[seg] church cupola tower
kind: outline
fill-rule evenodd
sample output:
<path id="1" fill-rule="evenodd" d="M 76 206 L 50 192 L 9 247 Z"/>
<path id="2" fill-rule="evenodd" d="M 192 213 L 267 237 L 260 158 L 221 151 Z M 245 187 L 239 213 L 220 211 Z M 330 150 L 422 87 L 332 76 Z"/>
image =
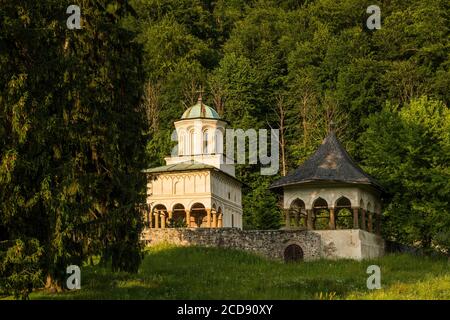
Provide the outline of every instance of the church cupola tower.
<path id="1" fill-rule="evenodd" d="M 242 228 L 243 219 L 241 183 L 235 176 L 234 162 L 226 159 L 223 150 L 223 139 L 227 124 L 214 109 L 204 104 L 200 95 L 197 103 L 186 110 L 179 120 L 175 121 L 176 134 L 178 145 L 170 157 L 165 157 L 166 165 L 147 169 L 143 171 L 148 175 L 147 192 L 147 202 L 148 208 L 144 218 L 147 228 L 154 229 L 170 227 L 207 228 L 235 227 Z"/>
<path id="2" fill-rule="evenodd" d="M 178 145 L 176 154 L 166 158 L 165 159 L 167 165 L 175 164 L 190 161 L 211 165 L 235 177 L 235 172 L 234 165 L 226 162 L 224 151 L 224 139 L 227 122 L 221 119 L 218 113 L 212 108 L 203 103 L 202 95 L 200 95 L 196 104 L 187 109 L 179 120 L 174 123 L 177 135 Z"/>

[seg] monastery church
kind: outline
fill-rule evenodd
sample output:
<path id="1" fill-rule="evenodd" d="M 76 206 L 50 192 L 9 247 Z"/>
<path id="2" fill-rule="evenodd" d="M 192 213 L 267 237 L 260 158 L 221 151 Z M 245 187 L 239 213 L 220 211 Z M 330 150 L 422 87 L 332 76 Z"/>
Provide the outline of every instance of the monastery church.
<path id="1" fill-rule="evenodd" d="M 167 165 L 149 169 L 145 171 L 149 178 L 147 188 L 147 203 L 150 207 L 145 220 L 150 228 L 183 227 L 195 228 L 200 227 L 212 228 L 229 227 L 242 228 L 242 205 L 241 182 L 235 178 L 235 167 L 231 160 L 226 161 L 223 151 L 223 139 L 227 122 L 222 119 L 214 109 L 204 104 L 201 95 L 196 104 L 185 111 L 179 120 L 174 123 L 178 139 L 178 153 L 164 159 Z"/>

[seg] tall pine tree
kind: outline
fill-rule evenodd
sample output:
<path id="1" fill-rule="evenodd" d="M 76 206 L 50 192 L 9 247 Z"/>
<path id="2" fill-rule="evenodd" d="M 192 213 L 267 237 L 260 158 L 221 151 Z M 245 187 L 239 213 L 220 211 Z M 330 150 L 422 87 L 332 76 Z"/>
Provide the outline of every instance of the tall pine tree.
<path id="1" fill-rule="evenodd" d="M 0 216 L 1 240 L 36 239 L 43 250 L 39 264 L 42 274 L 47 274 L 47 285 L 61 288 L 67 264 L 81 264 L 89 255 L 98 254 L 106 261 L 110 261 L 114 270 L 137 271 L 141 257 L 139 239 L 142 222 L 136 206 L 143 201 L 145 181 L 140 171 L 143 167 L 146 129 L 143 113 L 138 109 L 142 83 L 140 48 L 132 41 L 135 36 L 121 25 L 123 19 L 134 11 L 123 1 L 80 1 L 82 30 L 69 30 L 66 26 L 68 1 L 51 1 L 42 3 L 33 1 L 8 2 L 0 8 L 1 31 L 0 42 L 0 101 L 1 115 L 0 119 L 1 149 L 0 190 L 1 206 Z"/>

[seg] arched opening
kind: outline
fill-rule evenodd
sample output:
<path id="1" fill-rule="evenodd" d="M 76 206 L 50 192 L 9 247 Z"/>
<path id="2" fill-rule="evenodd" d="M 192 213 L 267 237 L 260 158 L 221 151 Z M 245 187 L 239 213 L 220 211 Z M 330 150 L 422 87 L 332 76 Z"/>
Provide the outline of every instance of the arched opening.
<path id="1" fill-rule="evenodd" d="M 328 208 L 328 204 L 326 200 L 320 197 L 314 201 L 313 206 L 313 228 L 319 230 L 321 230 L 328 229 L 329 225 L 329 218 L 330 216 Z"/>
<path id="2" fill-rule="evenodd" d="M 347 197 L 342 196 L 336 201 L 335 205 L 336 229 L 352 229 L 353 225 L 353 216 L 351 202 Z"/>
<path id="3" fill-rule="evenodd" d="M 196 150 L 195 149 L 195 133 L 194 129 L 193 129 L 189 131 L 188 140 L 189 140 L 187 144 L 188 148 L 187 153 L 187 155 L 195 155 Z"/>
<path id="4" fill-rule="evenodd" d="M 208 130 L 205 130 L 203 133 L 203 154 L 209 154 L 209 137 Z"/>
<path id="5" fill-rule="evenodd" d="M 186 154 L 186 148 L 185 144 L 186 142 L 185 133 L 182 131 L 180 131 L 178 139 L 178 153 L 181 157 L 182 156 Z"/>
<path id="6" fill-rule="evenodd" d="M 169 220 L 169 226 L 174 228 L 178 228 L 187 227 L 186 218 L 186 212 L 184 206 L 181 204 L 176 204 L 173 206 L 172 213 L 172 219 Z"/>
<path id="7" fill-rule="evenodd" d="M 381 235 L 381 225 L 382 221 L 381 212 L 381 205 L 378 203 L 376 203 L 374 207 L 374 228 L 375 232 L 377 235 Z"/>
<path id="8" fill-rule="evenodd" d="M 213 204 L 211 210 L 211 219 L 212 219 L 211 223 L 211 227 L 213 228 L 217 228 L 218 226 L 218 215 L 217 211 L 216 206 L 217 205 Z"/>
<path id="9" fill-rule="evenodd" d="M 221 128 L 219 128 L 215 130 L 214 143 L 214 147 L 212 152 L 215 154 L 223 154 L 224 152 L 224 134 Z"/>
<path id="10" fill-rule="evenodd" d="M 370 202 L 367 204 L 366 221 L 367 231 L 372 232 L 373 230 L 373 216 L 372 218 L 373 212 L 373 208 L 371 203 Z"/>
<path id="11" fill-rule="evenodd" d="M 206 210 L 204 205 L 200 203 L 196 203 L 192 205 L 190 212 L 190 224 L 189 222 L 190 227 L 208 227 L 207 222 L 207 215 Z"/>
<path id="12" fill-rule="evenodd" d="M 293 262 L 302 261 L 303 259 L 304 254 L 302 249 L 299 245 L 295 244 L 291 244 L 287 246 L 284 251 L 284 258 L 285 262 Z"/>
<path id="13" fill-rule="evenodd" d="M 167 209 L 164 205 L 160 204 L 158 204 L 153 207 L 152 214 L 151 228 L 165 228 L 168 216 Z"/>
<path id="14" fill-rule="evenodd" d="M 365 208 L 363 199 L 361 199 L 360 202 L 359 211 L 358 209 L 359 216 L 358 220 L 359 224 L 359 228 L 363 230 L 365 230 L 366 222 L 365 211 L 364 207 Z"/>
<path id="15" fill-rule="evenodd" d="M 307 220 L 306 207 L 304 201 L 298 198 L 291 203 L 289 210 L 289 227 L 293 226 L 296 227 L 305 227 L 305 229 L 307 224 Z"/>
<path id="16" fill-rule="evenodd" d="M 223 227 L 223 215 L 221 207 L 219 206 L 217 210 L 218 218 L 218 226 L 219 228 Z"/>

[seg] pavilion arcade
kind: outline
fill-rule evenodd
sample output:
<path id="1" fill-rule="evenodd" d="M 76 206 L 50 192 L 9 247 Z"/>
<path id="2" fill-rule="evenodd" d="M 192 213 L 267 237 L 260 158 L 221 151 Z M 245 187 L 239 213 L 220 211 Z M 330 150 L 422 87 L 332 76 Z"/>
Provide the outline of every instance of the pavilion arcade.
<path id="1" fill-rule="evenodd" d="M 380 234 L 381 226 L 381 205 L 380 196 L 383 190 L 380 184 L 361 169 L 348 154 L 336 137 L 335 132 L 331 131 L 316 152 L 294 171 L 274 182 L 270 188 L 283 193 L 283 207 L 285 214 L 285 228 L 290 229 L 294 228 L 311 230 L 360 229 L 373 233 Z"/>

